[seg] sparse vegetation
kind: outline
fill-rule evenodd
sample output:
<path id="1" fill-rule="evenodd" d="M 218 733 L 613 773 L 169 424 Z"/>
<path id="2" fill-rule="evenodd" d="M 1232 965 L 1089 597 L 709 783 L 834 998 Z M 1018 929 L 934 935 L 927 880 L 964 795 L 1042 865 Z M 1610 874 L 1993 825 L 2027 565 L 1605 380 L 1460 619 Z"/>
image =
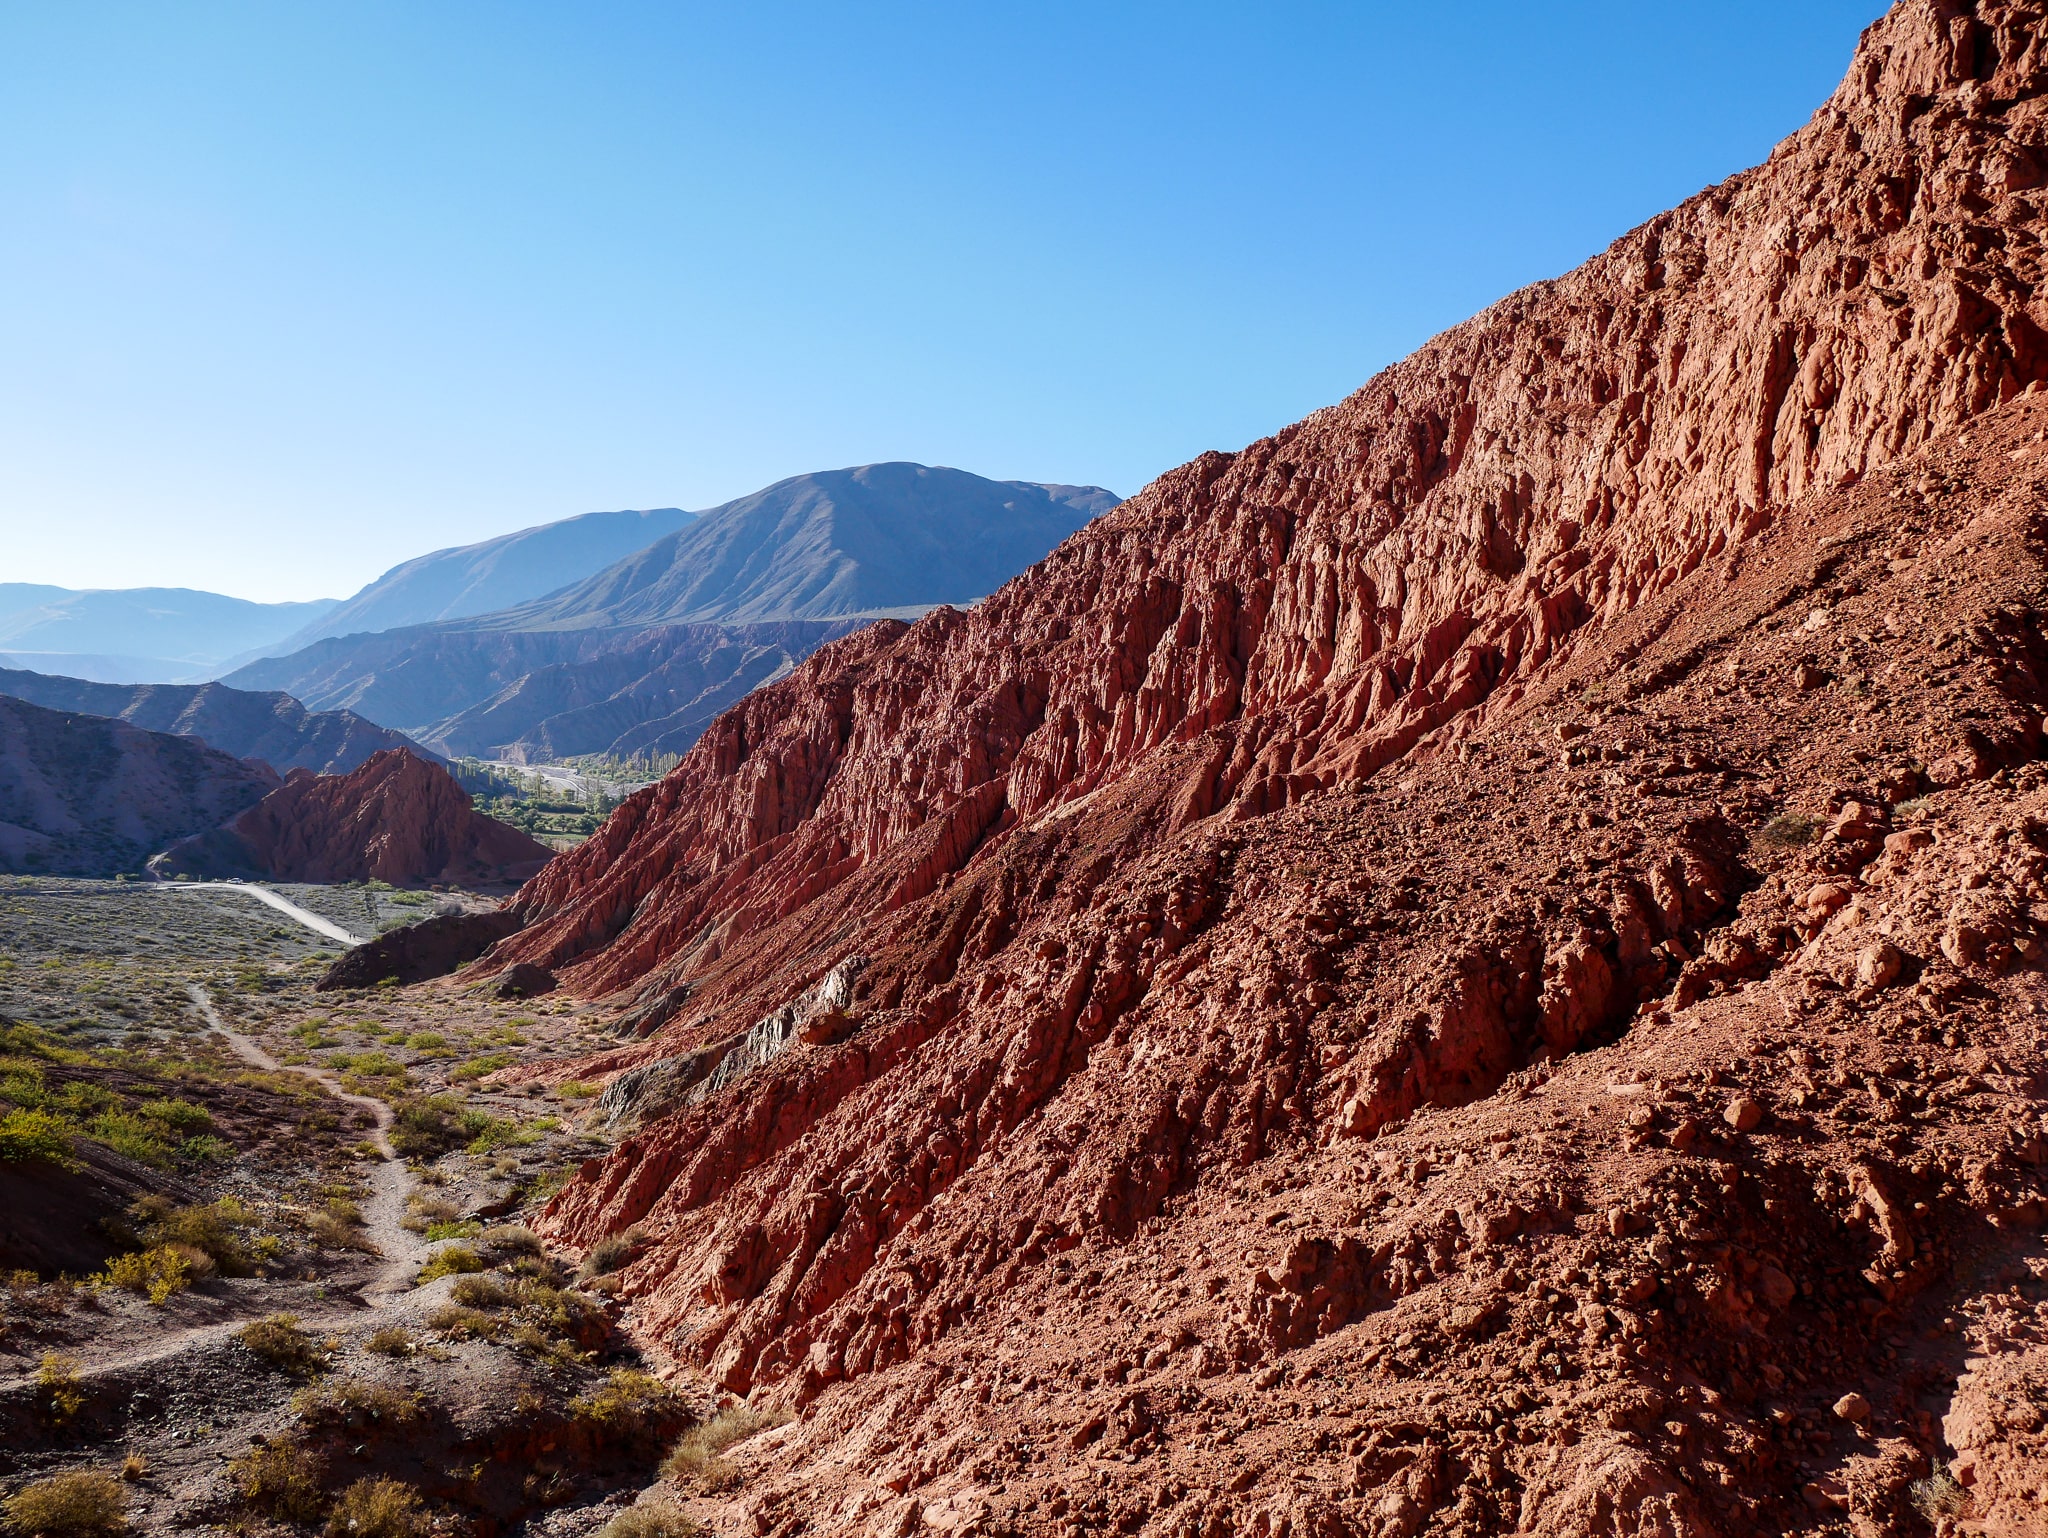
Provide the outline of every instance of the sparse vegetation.
<path id="1" fill-rule="evenodd" d="M 398 1106 L 390 1134 L 393 1149 L 404 1159 L 432 1159 L 461 1146 L 478 1136 L 493 1120 L 485 1113 L 467 1108 L 452 1096 L 438 1095 L 406 1100 Z"/>
<path id="2" fill-rule="evenodd" d="M 237 1333 L 237 1338 L 253 1353 L 272 1366 L 297 1376 L 308 1377 L 315 1375 L 324 1367 L 324 1358 L 315 1339 L 300 1327 L 295 1315 L 277 1314 L 251 1323 Z"/>
<path id="3" fill-rule="evenodd" d="M 328 1538 L 414 1538 L 428 1529 L 421 1507 L 420 1495 L 410 1486 L 389 1478 L 364 1478 L 348 1486 L 337 1500 L 324 1530 Z"/>
<path id="4" fill-rule="evenodd" d="M 671 1450 L 661 1467 L 663 1477 L 707 1491 L 723 1490 L 737 1481 L 737 1469 L 720 1455 L 731 1446 L 760 1431 L 786 1422 L 790 1417 L 786 1410 L 764 1411 L 740 1404 L 721 1412 L 711 1420 L 684 1433 Z"/>
<path id="5" fill-rule="evenodd" d="M 291 1439 L 279 1439 L 248 1449 L 229 1464 L 229 1472 L 247 1504 L 274 1517 L 292 1522 L 308 1522 L 317 1518 L 322 1502 L 321 1480 L 324 1473 L 324 1460 L 316 1453 Z"/>
<path id="6" fill-rule="evenodd" d="M 391 1357 L 402 1357 L 414 1354 L 420 1349 L 417 1341 L 403 1326 L 389 1325 L 378 1329 L 364 1340 L 363 1348 L 371 1353 Z"/>
<path id="7" fill-rule="evenodd" d="M 585 1255 L 579 1274 L 586 1278 L 610 1274 L 620 1269 L 631 1261 L 644 1241 L 644 1232 L 637 1226 L 599 1240 Z"/>
<path id="8" fill-rule="evenodd" d="M 118 1480 L 102 1471 L 69 1471 L 30 1483 L 0 1504 L 10 1531 L 25 1538 L 96 1538 L 126 1530 L 127 1495 Z"/>
<path id="9" fill-rule="evenodd" d="M 422 1285 L 444 1276 L 477 1273 L 486 1269 L 483 1260 L 469 1246 L 452 1242 L 435 1253 L 421 1270 L 416 1280 Z"/>
<path id="10" fill-rule="evenodd" d="M 504 1285 L 488 1273 L 462 1275 L 453 1284 L 450 1294 L 451 1299 L 456 1305 L 484 1309 L 502 1308 L 511 1298 Z"/>
<path id="11" fill-rule="evenodd" d="M 46 1410 L 52 1422 L 60 1426 L 67 1424 L 84 1405 L 84 1392 L 78 1377 L 79 1363 L 76 1359 L 59 1353 L 48 1352 L 41 1358 L 37 1373 L 38 1388 L 43 1396 Z"/>
<path id="12" fill-rule="evenodd" d="M 1758 837 L 1763 843 L 1785 847 L 1799 847 L 1810 843 L 1818 831 L 1818 825 L 1814 819 L 1796 814 L 1786 813 L 1773 818 L 1760 830 Z"/>
<path id="13" fill-rule="evenodd" d="M 494 1338 L 498 1328 L 497 1323 L 489 1314 L 457 1305 L 449 1305 L 436 1310 L 427 1320 L 429 1327 L 451 1339 Z"/>
<path id="14" fill-rule="evenodd" d="M 539 1258 L 543 1253 L 543 1248 L 538 1238 L 525 1225 L 498 1225 L 484 1230 L 479 1236 L 479 1241 L 494 1253 Z"/>
<path id="15" fill-rule="evenodd" d="M 1939 1528 L 1943 1522 L 1968 1517 L 1972 1512 L 1972 1502 L 1969 1492 L 1947 1468 L 1940 1468 L 1930 1475 L 1912 1482 L 1908 1489 L 1911 1504 L 1930 1525 Z"/>
<path id="16" fill-rule="evenodd" d="M 418 1395 L 406 1393 L 383 1384 L 338 1377 L 299 1392 L 292 1400 L 292 1407 L 309 1425 L 359 1428 L 368 1425 L 401 1426 L 420 1419 L 425 1410 Z"/>
<path id="17" fill-rule="evenodd" d="M 596 1538 L 694 1538 L 702 1532 L 702 1527 L 685 1513 L 667 1504 L 637 1505 L 619 1514 L 598 1531 Z"/>

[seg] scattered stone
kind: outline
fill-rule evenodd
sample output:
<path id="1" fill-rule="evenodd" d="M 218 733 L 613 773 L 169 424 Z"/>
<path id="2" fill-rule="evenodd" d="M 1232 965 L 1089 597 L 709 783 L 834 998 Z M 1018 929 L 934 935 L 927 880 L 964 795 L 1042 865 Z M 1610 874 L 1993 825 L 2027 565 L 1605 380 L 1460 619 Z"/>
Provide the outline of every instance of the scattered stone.
<path id="1" fill-rule="evenodd" d="M 1755 1129 L 1764 1120 L 1765 1110 L 1762 1104 L 1752 1097 L 1740 1096 L 1729 1102 L 1723 1113 L 1723 1121 L 1736 1132 L 1745 1134 Z"/>

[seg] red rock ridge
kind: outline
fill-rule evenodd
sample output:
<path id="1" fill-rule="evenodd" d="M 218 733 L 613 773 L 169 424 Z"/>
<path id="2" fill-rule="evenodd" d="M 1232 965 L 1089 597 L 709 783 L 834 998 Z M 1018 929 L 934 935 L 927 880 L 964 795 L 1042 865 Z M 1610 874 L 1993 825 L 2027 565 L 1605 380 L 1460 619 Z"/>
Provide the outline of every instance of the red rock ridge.
<path id="1" fill-rule="evenodd" d="M 431 883 L 498 884 L 528 879 L 552 857 L 552 851 L 520 831 L 474 812 L 468 795 L 446 770 L 401 748 L 378 752 L 348 774 L 329 776 L 296 769 L 277 790 L 219 830 L 177 843 L 150 863 L 160 875 L 258 875 L 285 881 L 328 882 L 375 880 L 409 886 Z"/>
<path id="2" fill-rule="evenodd" d="M 1286 434 L 1170 474 L 975 610 L 859 632 L 723 716 L 681 766 L 515 899 L 529 926 L 492 956 L 556 966 L 585 995 L 632 990 L 617 1051 L 536 1072 L 608 1082 L 602 1102 L 631 1133 L 551 1201 L 540 1226 L 572 1246 L 639 1224 L 648 1240 L 621 1276 L 639 1338 L 729 1388 L 798 1407 L 802 1420 L 736 1452 L 745 1481 L 697 1514 L 753 1533 L 1742 1534 L 1838 1524 L 1900 1535 L 1961 1512 L 2014 1532 L 2045 1471 L 2010 1406 L 2042 1372 L 2048 987 L 2048 779 L 2037 762 L 2048 689 L 2048 411 L 2038 317 L 2044 6 L 1911 3 L 1869 31 L 1843 90 L 1766 164 L 1637 231 L 1580 271 L 1507 300 Z M 1981 1494 L 1934 1479 L 1953 1453 Z"/>
<path id="3" fill-rule="evenodd" d="M 602 994 L 688 961 L 715 920 L 715 951 L 945 819 L 985 822 L 950 839 L 962 854 L 986 828 L 1011 827 L 1093 792 L 1154 751 L 1216 731 L 1188 788 L 1190 817 L 1231 802 L 1252 813 L 1369 773 L 1490 698 L 1511 695 L 1590 623 L 1613 618 L 1758 530 L 1789 503 L 1927 442 L 2048 372 L 2048 310 L 2036 300 L 2047 111 L 2032 8 L 1908 5 L 1871 29 L 1836 97 L 1766 162 L 1646 224 L 1571 275 L 1520 292 L 1432 342 L 1345 401 L 1235 455 L 1205 454 L 1109 514 L 967 615 L 941 609 L 907 631 L 880 625 L 836 645 L 724 716 L 679 769 L 521 895 L 520 956 L 560 970 L 575 990 Z"/>

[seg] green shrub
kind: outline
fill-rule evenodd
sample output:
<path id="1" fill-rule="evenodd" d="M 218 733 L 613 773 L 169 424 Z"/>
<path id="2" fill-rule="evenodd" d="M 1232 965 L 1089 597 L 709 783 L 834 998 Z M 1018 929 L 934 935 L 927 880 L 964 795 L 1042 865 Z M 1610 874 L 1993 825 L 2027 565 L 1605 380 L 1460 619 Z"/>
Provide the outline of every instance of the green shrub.
<path id="1" fill-rule="evenodd" d="M 237 1333 L 237 1338 L 257 1356 L 271 1365 L 296 1376 L 311 1377 L 324 1367 L 324 1358 L 314 1338 L 299 1326 L 296 1315 L 278 1314 L 251 1323 Z"/>
<path id="2" fill-rule="evenodd" d="M 174 1166 L 176 1150 L 161 1124 L 129 1112 L 108 1111 L 93 1117 L 84 1127 L 86 1134 L 122 1156 L 154 1168 L 169 1169 Z"/>
<path id="3" fill-rule="evenodd" d="M 178 1208 L 159 1196 L 141 1199 L 130 1210 L 130 1215 L 140 1223 L 143 1237 L 152 1245 L 176 1244 L 205 1254 L 223 1274 L 234 1276 L 251 1274 L 252 1262 L 243 1234 L 256 1223 L 254 1215 L 231 1196 L 212 1203 Z"/>
<path id="4" fill-rule="evenodd" d="M 501 1282 L 488 1274 L 460 1275 L 451 1287 L 450 1296 L 451 1302 L 464 1307 L 486 1309 L 502 1308 L 512 1296 Z"/>
<path id="5" fill-rule="evenodd" d="M 482 1272 L 485 1268 L 482 1258 L 466 1245 L 455 1243 L 446 1246 L 432 1255 L 417 1277 L 417 1284 L 423 1285 L 443 1276 Z"/>
<path id="6" fill-rule="evenodd" d="M 309 1522 L 317 1518 L 322 1501 L 321 1481 L 325 1467 L 320 1455 L 286 1438 L 248 1449 L 229 1464 L 229 1471 L 246 1503 L 274 1517 L 290 1522 Z"/>
<path id="7" fill-rule="evenodd" d="M 12 1109 L 0 1118 L 0 1162 L 42 1161 L 67 1168 L 77 1168 L 69 1124 L 59 1117 L 42 1109 Z"/>
<path id="8" fill-rule="evenodd" d="M 464 1239 L 477 1236 L 482 1225 L 472 1219 L 432 1223 L 426 1228 L 424 1236 L 429 1242 L 438 1242 L 455 1239 Z"/>
<path id="9" fill-rule="evenodd" d="M 491 1119 L 482 1113 L 468 1109 L 453 1097 L 442 1095 L 415 1098 L 402 1102 L 397 1108 L 390 1134 L 393 1149 L 405 1159 L 431 1159 L 461 1146 L 476 1136 Z"/>
<path id="10" fill-rule="evenodd" d="M 480 1057 L 458 1065 L 450 1071 L 449 1076 L 452 1082 L 465 1082 L 480 1079 L 512 1064 L 517 1059 L 510 1052 L 499 1052 Z"/>
<path id="11" fill-rule="evenodd" d="M 332 1510 L 324 1531 L 328 1538 L 417 1538 L 428 1530 L 418 1493 L 407 1484 L 388 1478 L 364 1478 L 346 1488 Z"/>
<path id="12" fill-rule="evenodd" d="M 92 1281 L 93 1286 L 121 1289 L 146 1296 L 151 1304 L 159 1305 L 190 1286 L 194 1278 L 188 1255 L 178 1247 L 160 1244 L 143 1251 L 116 1256 Z"/>
<path id="13" fill-rule="evenodd" d="M 116 1478 L 98 1471 L 70 1471 L 32 1482 L 0 1503 L 9 1529 L 23 1538 L 94 1538 L 123 1531 L 127 1526 L 126 1493 Z"/>
<path id="14" fill-rule="evenodd" d="M 215 1125 L 211 1115 L 203 1108 L 183 1099 L 157 1099 L 144 1102 L 139 1108 L 140 1114 L 161 1124 L 173 1132 L 182 1135 L 188 1135 L 213 1132 Z"/>
<path id="15" fill-rule="evenodd" d="M 47 1352 L 41 1357 L 37 1373 L 37 1385 L 46 1402 L 46 1408 L 53 1423 L 60 1426 L 67 1424 L 85 1404 L 85 1393 L 78 1376 L 80 1363 L 75 1358 L 55 1352 Z"/>

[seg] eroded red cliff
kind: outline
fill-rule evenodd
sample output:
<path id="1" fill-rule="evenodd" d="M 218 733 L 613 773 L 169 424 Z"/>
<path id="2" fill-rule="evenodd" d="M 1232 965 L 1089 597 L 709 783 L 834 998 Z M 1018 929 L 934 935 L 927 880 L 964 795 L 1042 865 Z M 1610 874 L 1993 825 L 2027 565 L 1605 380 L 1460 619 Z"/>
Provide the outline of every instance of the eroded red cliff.
<path id="1" fill-rule="evenodd" d="M 1636 231 L 1576 273 L 1509 298 L 1295 429 L 1168 475 L 972 611 L 861 631 L 723 716 L 681 766 L 519 893 L 526 929 L 496 951 L 622 1003 L 619 1050 L 560 1070 L 607 1081 L 603 1113 L 631 1134 L 549 1204 L 549 1230 L 578 1245 L 638 1223 L 650 1239 L 624 1278 L 645 1338 L 722 1383 L 805 1411 L 755 1451 L 731 1513 L 762 1533 L 964 1531 L 1748 1533 L 1834 1520 L 1901 1534 L 1930 1518 L 2013 1522 L 2042 1465 L 1981 1406 L 2034 1374 L 1971 1369 L 1969 1354 L 2026 1347 L 2042 1306 L 2043 1118 L 2048 788 L 2037 763 L 2044 689 L 2047 295 L 2039 297 L 2048 79 L 2039 4 L 1911 2 L 1867 33 L 1842 90 L 1765 164 Z"/>
<path id="2" fill-rule="evenodd" d="M 280 788 L 218 830 L 177 843 L 150 862 L 158 875 L 249 876 L 300 882 L 384 881 L 393 885 L 510 883 L 532 877 L 552 856 L 553 852 L 521 831 L 476 813 L 469 797 L 446 770 L 401 748 L 379 751 L 346 775 L 320 775 L 296 769 Z"/>

